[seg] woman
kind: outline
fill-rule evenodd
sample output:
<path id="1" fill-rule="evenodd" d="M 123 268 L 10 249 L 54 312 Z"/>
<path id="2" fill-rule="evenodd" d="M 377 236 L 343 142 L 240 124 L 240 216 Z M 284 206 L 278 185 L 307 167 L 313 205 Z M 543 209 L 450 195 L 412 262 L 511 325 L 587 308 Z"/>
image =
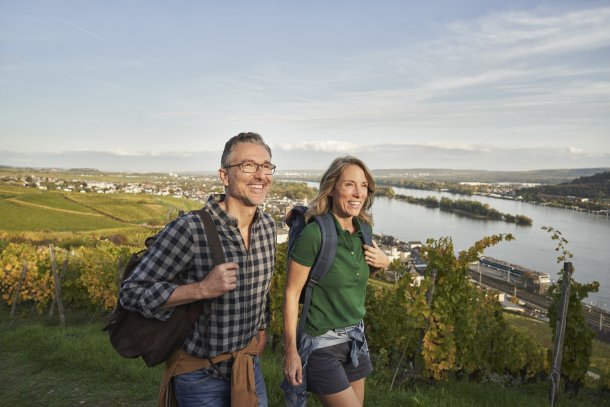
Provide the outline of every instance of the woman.
<path id="1" fill-rule="evenodd" d="M 336 158 L 322 177 L 318 194 L 312 202 L 306 215 L 307 220 L 330 211 L 333 216 L 337 232 L 337 252 L 329 272 L 314 288 L 304 331 L 297 347 L 297 329 L 299 297 L 321 245 L 321 234 L 319 224 L 311 221 L 303 230 L 297 239 L 290 255 L 284 299 L 284 331 L 285 347 L 284 372 L 287 382 L 294 387 L 302 386 L 304 375 L 307 389 L 316 395 L 324 406 L 363 406 L 365 380 L 372 370 L 362 322 L 365 312 L 365 295 L 369 269 L 381 269 L 389 266 L 389 259 L 374 241 L 372 246 L 363 245 L 360 234 L 364 227 L 370 228 L 372 218 L 370 213 L 375 185 L 373 178 L 365 164 L 354 156 Z"/>

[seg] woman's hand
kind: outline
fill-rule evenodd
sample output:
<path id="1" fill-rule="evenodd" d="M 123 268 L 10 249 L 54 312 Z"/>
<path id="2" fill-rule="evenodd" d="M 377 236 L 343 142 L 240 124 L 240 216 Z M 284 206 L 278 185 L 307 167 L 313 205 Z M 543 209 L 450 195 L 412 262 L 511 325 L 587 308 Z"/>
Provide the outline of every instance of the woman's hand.
<path id="1" fill-rule="evenodd" d="M 390 263 L 390 261 L 388 257 L 383 250 L 380 249 L 375 241 L 373 241 L 371 246 L 365 245 L 363 244 L 364 255 L 365 261 L 368 265 L 376 269 L 384 269 L 388 267 Z"/>
<path id="2" fill-rule="evenodd" d="M 284 374 L 289 383 L 293 386 L 301 385 L 302 381 L 302 370 L 301 359 L 297 351 L 286 351 L 284 357 Z"/>

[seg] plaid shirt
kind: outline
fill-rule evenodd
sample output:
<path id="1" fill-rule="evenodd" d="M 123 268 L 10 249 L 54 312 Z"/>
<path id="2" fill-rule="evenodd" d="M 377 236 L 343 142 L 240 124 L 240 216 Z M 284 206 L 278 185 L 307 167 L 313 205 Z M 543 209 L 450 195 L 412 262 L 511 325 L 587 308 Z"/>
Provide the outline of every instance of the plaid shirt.
<path id="1" fill-rule="evenodd" d="M 219 354 L 236 351 L 245 347 L 260 329 L 265 329 L 270 318 L 269 288 L 274 267 L 276 232 L 273 219 L 258 208 L 251 228 L 250 251 L 246 250 L 236 219 L 229 216 L 217 203 L 225 198 L 222 194 L 218 199 L 212 195 L 204 207 L 211 214 L 216 226 L 227 262 L 236 262 L 239 266 L 237 288 L 209 301 L 211 310 L 208 316 L 201 315 L 183 346 L 187 353 L 200 358 L 214 357 Z M 161 309 L 177 286 L 200 281 L 214 268 L 202 222 L 196 214 L 188 213 L 169 223 L 159 235 L 131 276 L 123 282 L 120 293 L 121 304 L 127 309 L 139 312 L 146 317 L 167 320 L 174 309 Z M 217 365 L 223 375 L 230 377 L 230 362 L 222 362 Z"/>

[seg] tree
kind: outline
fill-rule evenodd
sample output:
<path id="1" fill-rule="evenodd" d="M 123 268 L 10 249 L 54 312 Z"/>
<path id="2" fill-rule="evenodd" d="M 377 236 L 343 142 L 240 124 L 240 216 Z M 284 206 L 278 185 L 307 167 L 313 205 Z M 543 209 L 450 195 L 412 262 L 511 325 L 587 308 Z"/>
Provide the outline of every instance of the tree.
<path id="1" fill-rule="evenodd" d="M 561 293 L 559 288 L 565 278 L 570 278 L 570 286 L 563 347 L 562 349 L 563 355 L 561 366 L 561 376 L 564 380 L 564 391 L 567 396 L 576 396 L 583 384 L 584 379 L 589 366 L 592 349 L 592 340 L 596 335 L 587 325 L 582 307 L 582 301 L 592 292 L 599 292 L 599 283 L 595 281 L 589 284 L 580 284 L 564 272 L 564 267 L 560 272 L 561 277 L 558 282 L 550 287 L 549 292 L 553 300 L 548 311 L 554 341 L 556 333 L 556 321 Z M 562 263 L 574 256 L 568 251 L 567 246 L 568 242 L 563 236 L 561 232 L 551 227 L 544 226 L 541 228 L 551 234 L 551 239 L 558 242 L 555 251 L 559 252 L 556 263 Z"/>
<path id="2" fill-rule="evenodd" d="M 471 366 L 467 361 L 479 345 L 477 335 L 477 316 L 483 303 L 481 295 L 470 282 L 468 276 L 468 267 L 471 262 L 476 261 L 485 249 L 504 240 L 513 240 L 512 234 L 501 234 L 483 238 L 467 250 L 460 252 L 458 257 L 455 256 L 452 238 L 444 237 L 437 240 L 429 239 L 423 250 L 423 256 L 428 262 L 428 266 L 425 272 L 427 278 L 432 271 L 436 269 L 436 280 L 434 296 L 434 300 L 429 311 L 430 315 L 428 321 L 429 325 L 424 336 L 422 354 L 427 372 L 434 380 L 441 380 L 446 379 L 449 372 Z"/>

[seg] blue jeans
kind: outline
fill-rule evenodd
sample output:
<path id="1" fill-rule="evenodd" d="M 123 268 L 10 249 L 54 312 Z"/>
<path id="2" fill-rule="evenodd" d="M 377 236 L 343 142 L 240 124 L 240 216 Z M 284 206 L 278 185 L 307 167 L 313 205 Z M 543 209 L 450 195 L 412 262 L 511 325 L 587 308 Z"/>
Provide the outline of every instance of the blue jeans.
<path id="1" fill-rule="evenodd" d="M 176 399 L 180 407 L 230 407 L 231 403 L 231 385 L 230 380 L 214 377 L 209 373 L 207 369 L 201 369 L 196 371 L 183 374 L 174 377 L 174 384 Z M 266 388 L 262 371 L 260 365 L 259 356 L 253 357 L 254 367 L 255 381 L 259 407 L 267 407 L 268 405 Z"/>

